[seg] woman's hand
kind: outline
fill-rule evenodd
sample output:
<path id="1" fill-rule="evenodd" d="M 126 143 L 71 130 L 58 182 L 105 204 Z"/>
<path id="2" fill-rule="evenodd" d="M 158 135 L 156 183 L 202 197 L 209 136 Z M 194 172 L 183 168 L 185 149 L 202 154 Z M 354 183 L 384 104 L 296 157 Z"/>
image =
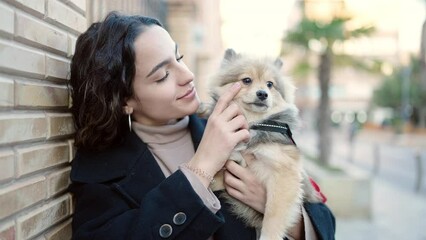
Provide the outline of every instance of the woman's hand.
<path id="1" fill-rule="evenodd" d="M 257 211 L 263 214 L 265 210 L 266 200 L 267 198 L 266 189 L 249 169 L 241 166 L 233 161 L 228 161 L 225 166 L 224 180 L 225 188 L 229 195 L 241 201 Z M 288 234 L 294 239 L 304 239 L 304 224 L 302 215 L 301 213 L 295 225 L 289 230 Z M 243 155 L 244 159 L 249 166 L 254 159 L 254 155 Z"/>
<path id="2" fill-rule="evenodd" d="M 233 149 L 239 142 L 248 140 L 250 136 L 248 129 L 248 124 L 240 109 L 232 100 L 239 91 L 241 87 L 240 83 L 236 83 L 224 94 L 219 99 L 212 113 L 209 118 L 205 129 L 204 134 L 197 151 L 189 163 L 193 167 L 199 169 L 211 176 L 214 176 L 224 165 Z M 209 181 L 200 178 L 205 186 L 209 186 Z"/>
<path id="3" fill-rule="evenodd" d="M 225 166 L 224 179 L 225 188 L 229 195 L 241 201 L 257 211 L 263 214 L 265 210 L 266 200 L 266 189 L 249 169 L 241 166 L 233 161 L 228 161 Z M 297 221 L 295 225 L 290 229 L 288 234 L 294 239 L 304 239 L 304 224 L 302 214 L 301 214 Z M 254 159 L 253 155 L 243 155 L 244 158 L 249 166 Z"/>
<path id="4" fill-rule="evenodd" d="M 266 189 L 256 177 L 250 170 L 239 165 L 233 161 L 228 161 L 225 166 L 226 168 L 224 175 L 225 188 L 229 195 L 241 201 L 257 211 L 263 214 L 265 209 L 266 199 Z M 243 156 L 249 166 L 253 158 L 252 154 Z"/>

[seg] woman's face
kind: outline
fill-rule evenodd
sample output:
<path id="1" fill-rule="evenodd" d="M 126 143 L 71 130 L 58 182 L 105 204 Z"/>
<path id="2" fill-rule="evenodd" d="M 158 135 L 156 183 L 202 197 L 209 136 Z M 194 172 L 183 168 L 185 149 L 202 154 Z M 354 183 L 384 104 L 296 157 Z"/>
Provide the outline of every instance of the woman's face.
<path id="1" fill-rule="evenodd" d="M 132 118 L 138 122 L 147 125 L 161 125 L 166 124 L 170 121 L 195 113 L 199 105 L 199 99 L 194 86 L 194 75 L 183 62 L 176 43 L 172 39 L 166 30 L 158 26 L 149 26 L 137 37 L 134 43 L 136 58 L 136 71 L 133 84 L 134 96 L 127 101 L 127 107 L 133 109 Z"/>

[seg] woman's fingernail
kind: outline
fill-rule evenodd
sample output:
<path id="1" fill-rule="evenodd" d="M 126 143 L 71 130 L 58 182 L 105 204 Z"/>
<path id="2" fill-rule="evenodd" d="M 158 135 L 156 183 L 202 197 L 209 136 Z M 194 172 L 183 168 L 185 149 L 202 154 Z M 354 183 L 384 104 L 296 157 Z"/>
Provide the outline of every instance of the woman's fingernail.
<path id="1" fill-rule="evenodd" d="M 236 82 L 233 86 L 234 89 L 239 89 L 241 85 L 238 81 L 237 84 Z"/>

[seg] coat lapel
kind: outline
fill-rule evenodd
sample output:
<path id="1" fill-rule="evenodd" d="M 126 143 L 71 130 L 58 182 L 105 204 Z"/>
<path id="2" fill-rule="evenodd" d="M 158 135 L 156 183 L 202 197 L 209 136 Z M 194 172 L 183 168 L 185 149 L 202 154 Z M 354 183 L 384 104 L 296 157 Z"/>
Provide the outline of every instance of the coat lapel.
<path id="1" fill-rule="evenodd" d="M 165 178 L 165 176 L 157 162 L 148 148 L 147 144 L 142 141 L 133 131 L 126 139 L 126 144 L 138 147 L 132 148 L 138 151 L 134 151 L 129 155 L 135 154 L 137 155 L 137 159 L 133 165 L 129 167 L 127 177 L 119 184 L 128 191 L 131 196 L 135 196 L 136 199 L 142 199 L 151 190 L 160 184 Z M 204 131 L 205 123 L 200 119 L 193 115 L 190 115 L 189 127 L 195 149 L 197 148 L 201 140 Z"/>

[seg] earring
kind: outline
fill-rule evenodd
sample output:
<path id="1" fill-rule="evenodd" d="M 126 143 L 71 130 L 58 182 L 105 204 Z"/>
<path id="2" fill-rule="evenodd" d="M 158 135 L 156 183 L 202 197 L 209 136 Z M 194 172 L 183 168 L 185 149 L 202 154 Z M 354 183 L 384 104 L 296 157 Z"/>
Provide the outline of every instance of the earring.
<path id="1" fill-rule="evenodd" d="M 130 133 L 132 131 L 132 127 L 131 124 L 132 126 L 131 119 L 131 114 L 128 114 L 128 120 Z"/>

